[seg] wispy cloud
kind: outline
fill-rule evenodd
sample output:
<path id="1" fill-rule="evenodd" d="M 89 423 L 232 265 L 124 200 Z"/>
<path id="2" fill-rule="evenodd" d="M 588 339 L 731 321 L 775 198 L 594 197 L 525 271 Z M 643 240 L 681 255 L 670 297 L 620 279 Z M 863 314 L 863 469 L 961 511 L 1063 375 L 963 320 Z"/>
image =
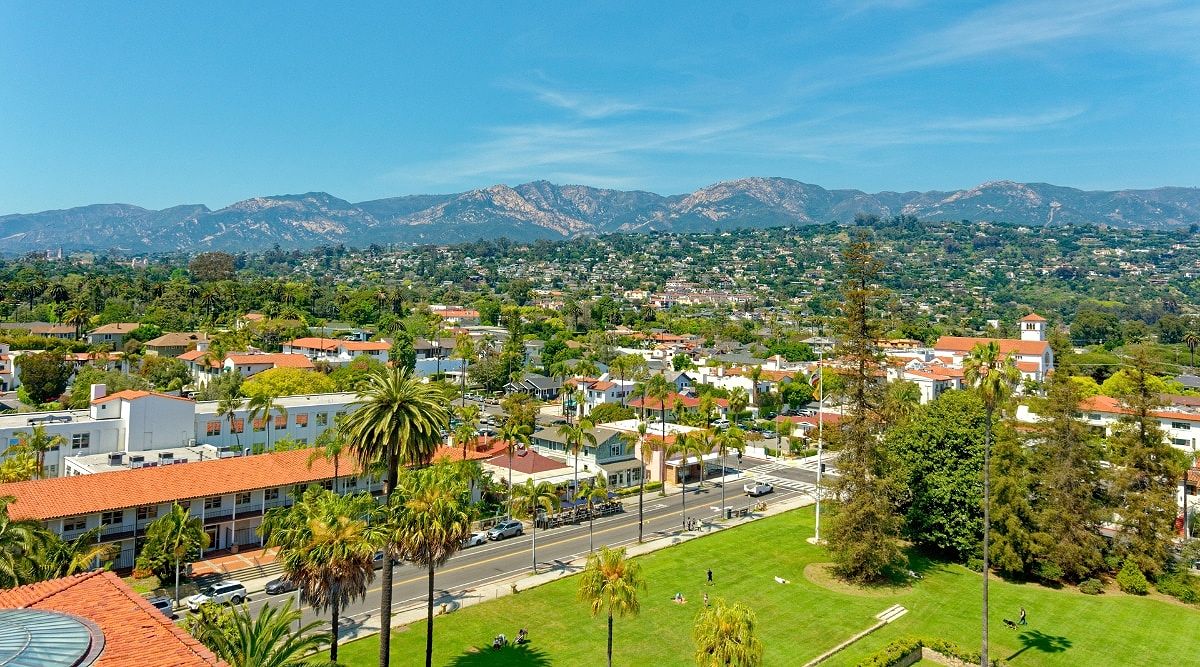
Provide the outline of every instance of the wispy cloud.
<path id="1" fill-rule="evenodd" d="M 877 65 L 880 72 L 915 69 L 981 58 L 998 54 L 1045 55 L 1043 50 L 1085 39 L 1108 40 L 1092 42 L 1092 48 L 1109 48 L 1116 44 L 1132 43 L 1139 48 L 1154 49 L 1164 44 L 1159 35 L 1177 34 L 1180 29 L 1196 26 L 1200 18 L 1200 6 L 1182 3 L 1176 0 L 1048 0 L 1041 2 L 1014 2 L 983 8 L 945 27 L 907 40 L 911 45 L 889 55 Z"/>

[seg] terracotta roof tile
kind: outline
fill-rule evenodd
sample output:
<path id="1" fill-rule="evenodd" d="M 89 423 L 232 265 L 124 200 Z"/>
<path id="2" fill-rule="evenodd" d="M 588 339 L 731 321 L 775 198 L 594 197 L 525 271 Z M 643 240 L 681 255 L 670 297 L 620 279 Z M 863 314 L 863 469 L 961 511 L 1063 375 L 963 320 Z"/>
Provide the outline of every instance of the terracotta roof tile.
<path id="1" fill-rule="evenodd" d="M 1047 322 L 1046 318 L 1043 317 L 1035 313 L 1031 313 L 1023 317 L 1018 321 L 1027 322 Z"/>
<path id="2" fill-rule="evenodd" d="M 124 390 L 97 399 L 91 402 L 93 405 L 112 401 L 113 400 L 126 400 L 131 401 L 152 396 L 156 397 L 188 402 L 190 403 L 195 402 L 190 399 L 162 393 L 143 390 Z"/>
<path id="3" fill-rule="evenodd" d="M 516 472 L 531 474 L 553 470 L 561 468 L 566 469 L 566 465 L 555 460 L 541 455 L 534 451 L 526 449 L 523 453 L 518 452 L 512 457 L 511 469 Z M 509 458 L 506 452 L 487 459 L 487 463 L 500 468 L 509 468 Z"/>
<path id="4" fill-rule="evenodd" d="M 285 367 L 309 369 L 314 368 L 312 361 L 302 354 L 293 354 L 274 353 L 270 354 L 230 354 L 225 359 L 230 360 L 236 365 L 271 365 L 275 367 Z"/>
<path id="5" fill-rule="evenodd" d="M 112 572 L 93 572 L 42 582 L 0 592 L 0 607 L 36 609 L 70 614 L 90 620 L 100 628 L 105 641 L 103 650 L 94 667 L 172 667 L 221 666 L 226 664 L 200 643 L 168 619 Z"/>
<path id="6" fill-rule="evenodd" d="M 1006 355 L 1014 352 L 1021 355 L 1043 355 L 1049 348 L 1049 343 L 1045 341 L 1029 341 L 1014 339 L 995 339 L 983 337 L 969 337 L 941 336 L 934 345 L 935 352 L 969 352 L 978 344 L 986 344 L 993 341 L 997 343 L 1001 353 Z"/>
<path id="7" fill-rule="evenodd" d="M 137 469 L 0 484 L 0 496 L 14 496 L 15 502 L 9 506 L 10 518 L 42 520 L 148 505 L 269 488 L 322 481 L 333 477 L 333 463 L 319 457 L 309 466 L 310 449 Z"/>

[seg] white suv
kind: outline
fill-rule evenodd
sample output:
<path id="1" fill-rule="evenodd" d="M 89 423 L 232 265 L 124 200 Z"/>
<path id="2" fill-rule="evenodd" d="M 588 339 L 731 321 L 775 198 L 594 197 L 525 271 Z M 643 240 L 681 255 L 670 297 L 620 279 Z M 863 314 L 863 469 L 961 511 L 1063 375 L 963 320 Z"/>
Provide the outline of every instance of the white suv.
<path id="1" fill-rule="evenodd" d="M 201 605 L 207 602 L 212 602 L 220 604 L 239 604 L 245 600 L 247 596 L 246 588 L 241 582 L 234 580 L 230 580 L 206 586 L 201 592 L 186 599 L 187 606 L 193 612 L 198 611 Z"/>

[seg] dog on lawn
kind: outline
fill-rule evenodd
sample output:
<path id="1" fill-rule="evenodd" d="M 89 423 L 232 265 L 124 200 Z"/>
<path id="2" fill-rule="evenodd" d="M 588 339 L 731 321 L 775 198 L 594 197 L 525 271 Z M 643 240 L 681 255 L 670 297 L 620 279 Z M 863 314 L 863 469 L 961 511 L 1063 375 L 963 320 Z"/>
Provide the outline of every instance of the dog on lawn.
<path id="1" fill-rule="evenodd" d="M 1006 628 L 1013 630 L 1017 630 L 1017 625 L 1014 621 L 1007 619 L 1003 619 L 1003 622 Z"/>

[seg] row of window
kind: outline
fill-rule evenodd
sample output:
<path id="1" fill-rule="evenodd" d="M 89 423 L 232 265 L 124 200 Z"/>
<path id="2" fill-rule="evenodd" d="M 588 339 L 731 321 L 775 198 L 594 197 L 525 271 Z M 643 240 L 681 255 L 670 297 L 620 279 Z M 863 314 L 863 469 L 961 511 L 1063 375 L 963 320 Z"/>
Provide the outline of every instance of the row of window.
<path id="1" fill-rule="evenodd" d="M 100 526 L 121 525 L 124 521 L 124 510 L 114 510 L 101 513 Z M 158 517 L 159 505 L 136 507 L 136 521 L 140 524 Z M 79 531 L 86 529 L 86 517 L 78 516 L 63 519 L 62 532 Z M 203 506 L 205 511 L 220 510 L 223 506 L 224 496 L 204 497 Z M 251 504 L 251 493 L 247 492 L 235 493 L 235 506 L 244 506 Z M 276 501 L 280 498 L 281 488 L 264 489 L 264 502 Z M 357 488 L 358 479 L 353 478 L 347 478 L 342 481 L 347 490 Z M 332 490 L 333 486 L 332 480 L 327 480 L 321 485 L 328 490 Z M 191 500 L 178 501 L 183 508 L 190 509 Z"/>
<path id="2" fill-rule="evenodd" d="M 206 432 L 208 436 L 213 437 L 221 435 L 223 426 L 223 420 L 212 420 L 206 422 Z M 231 434 L 239 434 L 244 433 L 245 423 L 245 418 L 234 418 L 229 421 Z M 310 413 L 295 413 L 294 418 L 295 427 L 307 427 L 310 422 Z M 288 427 L 288 418 L 284 415 L 275 415 L 273 425 L 273 429 L 282 429 Z M 329 413 L 315 413 L 315 426 L 324 427 L 329 424 Z M 266 420 L 262 418 L 252 420 L 252 428 L 254 432 L 261 432 L 265 430 Z M 335 418 L 342 416 L 345 412 L 338 412 Z"/>

